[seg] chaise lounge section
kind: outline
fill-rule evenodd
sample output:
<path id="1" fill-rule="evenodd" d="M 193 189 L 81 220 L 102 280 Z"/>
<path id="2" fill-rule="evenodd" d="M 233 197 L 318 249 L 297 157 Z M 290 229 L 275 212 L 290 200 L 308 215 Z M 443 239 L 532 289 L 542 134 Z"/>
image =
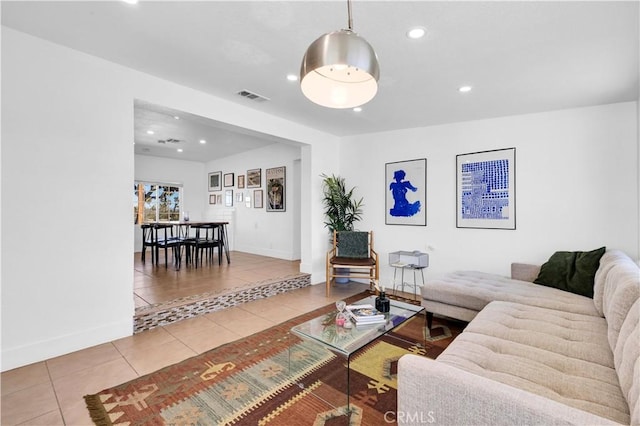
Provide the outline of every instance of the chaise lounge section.
<path id="1" fill-rule="evenodd" d="M 421 424 L 427 419 L 431 424 L 456 425 L 572 424 L 581 425 L 606 424 L 640 424 L 640 268 L 621 251 L 609 250 L 601 258 L 595 275 L 592 298 L 520 280 L 473 272 L 456 273 L 425 286 L 423 304 L 427 310 L 470 322 L 463 333 L 435 360 L 407 354 L 398 361 L 398 424 Z M 540 268 L 515 264 L 512 274 L 518 278 L 535 278 Z"/>

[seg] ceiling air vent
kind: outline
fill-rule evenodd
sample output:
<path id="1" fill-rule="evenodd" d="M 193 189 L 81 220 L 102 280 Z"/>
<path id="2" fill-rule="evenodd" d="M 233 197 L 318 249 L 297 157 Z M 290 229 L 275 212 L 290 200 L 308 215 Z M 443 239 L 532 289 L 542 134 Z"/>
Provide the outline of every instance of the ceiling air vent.
<path id="1" fill-rule="evenodd" d="M 266 97 L 257 94 L 246 90 L 243 90 L 237 93 L 237 94 L 248 99 L 252 100 L 256 102 L 262 102 L 269 101 L 270 99 Z"/>
<path id="2" fill-rule="evenodd" d="M 169 143 L 172 144 L 176 144 L 181 142 L 181 140 L 177 139 L 169 138 L 165 140 L 158 140 L 158 143 L 165 144 Z"/>

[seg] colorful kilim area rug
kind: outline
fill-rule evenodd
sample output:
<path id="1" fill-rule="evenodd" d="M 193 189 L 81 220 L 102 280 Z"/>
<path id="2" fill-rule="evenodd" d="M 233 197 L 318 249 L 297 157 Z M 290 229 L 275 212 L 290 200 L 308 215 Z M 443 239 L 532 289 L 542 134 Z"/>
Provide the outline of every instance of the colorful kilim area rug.
<path id="1" fill-rule="evenodd" d="M 395 423 L 396 395 L 396 368 L 398 359 L 406 353 L 436 358 L 462 330 L 464 324 L 434 318 L 433 337 L 424 337 L 424 316 L 420 314 L 351 356 L 349 380 L 351 415 L 345 415 L 347 400 L 347 380 L 346 359 L 289 333 L 292 326 L 336 310 L 334 305 L 329 305 L 243 339 L 225 345 L 118 386 L 84 397 L 93 420 L 98 425 L 342 425 L 386 425 Z M 348 303 L 367 297 L 365 293 L 347 299 Z"/>

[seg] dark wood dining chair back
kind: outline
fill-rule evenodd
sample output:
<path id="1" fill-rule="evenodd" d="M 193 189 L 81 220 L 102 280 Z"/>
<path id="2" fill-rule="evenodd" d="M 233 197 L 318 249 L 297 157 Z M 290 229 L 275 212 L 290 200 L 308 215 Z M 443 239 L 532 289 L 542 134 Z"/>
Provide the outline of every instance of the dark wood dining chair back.
<path id="1" fill-rule="evenodd" d="M 194 260 L 195 267 L 198 268 L 198 262 L 202 267 L 202 261 L 205 255 L 209 263 L 213 262 L 213 254 L 214 250 L 217 250 L 218 258 L 218 265 L 221 265 L 223 244 L 220 234 L 220 230 L 219 225 L 213 224 L 202 224 L 194 226 L 195 230 L 195 241 L 193 244 L 193 253 L 192 260 Z"/>
<path id="2" fill-rule="evenodd" d="M 181 263 L 180 248 L 180 239 L 174 235 L 173 224 L 167 223 L 142 224 L 143 234 L 143 248 L 150 247 L 152 251 L 152 264 L 159 265 L 159 254 L 160 250 L 164 250 L 165 268 L 168 268 L 168 253 L 171 249 L 174 264 L 179 268 Z M 143 249 L 142 259 L 144 262 L 145 252 Z"/>
<path id="3" fill-rule="evenodd" d="M 155 262 L 155 257 L 153 239 L 152 229 L 152 225 L 148 224 L 141 224 L 142 236 L 141 262 L 144 264 L 146 261 L 146 252 L 147 248 L 151 248 L 152 264 L 156 263 Z"/>

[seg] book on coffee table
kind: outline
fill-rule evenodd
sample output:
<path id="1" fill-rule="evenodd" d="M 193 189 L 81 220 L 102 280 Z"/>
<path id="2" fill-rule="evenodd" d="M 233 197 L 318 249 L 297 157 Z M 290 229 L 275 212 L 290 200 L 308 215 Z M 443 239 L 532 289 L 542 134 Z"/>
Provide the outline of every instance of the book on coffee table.
<path id="1" fill-rule="evenodd" d="M 364 324 L 369 324 L 382 323 L 386 322 L 386 317 L 383 313 L 376 310 L 373 306 L 367 305 L 349 305 L 345 310 L 347 314 L 357 325 Z"/>

